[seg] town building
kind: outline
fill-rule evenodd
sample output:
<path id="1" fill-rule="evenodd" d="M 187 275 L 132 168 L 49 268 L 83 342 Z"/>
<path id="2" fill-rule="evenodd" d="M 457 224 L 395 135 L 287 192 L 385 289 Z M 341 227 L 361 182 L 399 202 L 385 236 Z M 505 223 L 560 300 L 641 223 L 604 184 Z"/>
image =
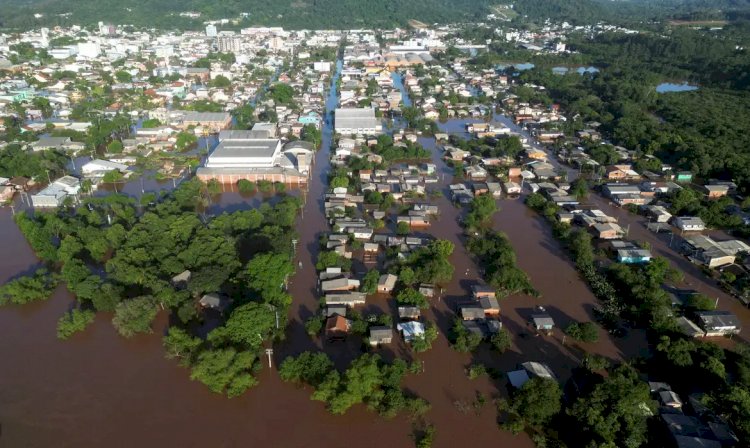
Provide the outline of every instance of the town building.
<path id="1" fill-rule="evenodd" d="M 382 133 L 382 123 L 375 116 L 374 108 L 337 108 L 335 112 L 335 132 L 342 135 L 357 135 L 361 136 L 372 135 L 377 135 Z"/>
<path id="2" fill-rule="evenodd" d="M 52 183 L 38 193 L 31 196 L 32 204 L 35 207 L 58 207 L 63 204 L 66 198 L 77 195 L 80 190 L 81 184 L 79 179 L 71 176 L 63 176 Z"/>
<path id="3" fill-rule="evenodd" d="M 224 184 L 233 184 L 243 179 L 255 182 L 262 180 L 297 185 L 307 183 L 313 157 L 313 149 L 310 143 L 297 141 L 288 143 L 282 146 L 281 141 L 274 138 L 254 138 L 254 131 L 233 131 L 220 134 L 220 143 L 211 153 L 206 160 L 205 165 L 197 170 L 197 176 L 204 181 L 215 179 Z"/>

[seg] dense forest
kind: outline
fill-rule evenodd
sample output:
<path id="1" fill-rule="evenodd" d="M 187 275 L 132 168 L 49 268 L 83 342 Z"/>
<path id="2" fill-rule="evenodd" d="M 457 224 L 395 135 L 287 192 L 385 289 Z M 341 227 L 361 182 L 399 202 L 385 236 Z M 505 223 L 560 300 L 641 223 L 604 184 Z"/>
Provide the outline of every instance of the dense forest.
<path id="1" fill-rule="evenodd" d="M 166 28 L 199 29 L 205 20 L 246 16 L 237 26 L 276 25 L 292 29 L 319 28 L 393 27 L 406 25 L 411 18 L 427 23 L 475 22 L 492 12 L 498 12 L 492 6 L 502 4 L 513 7 L 515 21 L 522 24 L 532 21 L 540 22 L 549 19 L 579 24 L 602 22 L 630 23 L 673 18 L 684 20 L 712 20 L 750 18 L 750 2 L 746 0 L 628 0 L 615 2 L 604 0 L 499 0 L 423 0 L 416 2 L 405 0 L 296 0 L 277 1 L 267 0 L 208 2 L 193 0 L 174 2 L 166 0 L 125 1 L 107 0 L 94 1 L 82 0 L 6 0 L 5 5 L 14 7 L 5 9 L 0 20 L 0 27 L 25 28 L 43 25 L 93 24 L 99 21 Z M 202 16 L 196 19 L 180 16 L 179 12 L 200 12 Z M 45 16 L 35 20 L 33 13 L 41 13 Z"/>
<path id="2" fill-rule="evenodd" d="M 140 26 L 153 26 L 165 28 L 202 28 L 205 20 L 220 18 L 235 18 L 244 12 L 249 16 L 239 26 L 266 25 L 281 25 L 290 29 L 311 28 L 353 28 L 365 26 L 389 27 L 406 25 L 411 18 L 427 23 L 442 22 L 473 21 L 487 14 L 490 0 L 425 0 L 415 3 L 407 0 L 302 0 L 290 1 L 254 0 L 250 1 L 228 0 L 220 2 L 152 0 L 139 1 L 129 0 L 102 0 L 94 2 L 87 0 L 47 0 L 3 11 L 0 26 L 24 28 L 42 25 L 92 24 L 101 20 Z M 178 12 L 198 11 L 203 15 L 196 20 L 179 16 Z M 46 16 L 39 20 L 33 18 L 33 12 L 43 12 Z M 59 15 L 69 13 L 65 18 Z"/>

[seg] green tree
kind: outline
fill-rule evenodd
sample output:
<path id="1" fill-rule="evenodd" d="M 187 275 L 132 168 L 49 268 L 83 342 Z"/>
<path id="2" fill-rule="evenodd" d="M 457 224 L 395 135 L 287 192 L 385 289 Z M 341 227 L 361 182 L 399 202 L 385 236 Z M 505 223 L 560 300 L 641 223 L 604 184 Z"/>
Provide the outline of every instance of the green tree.
<path id="1" fill-rule="evenodd" d="M 306 320 L 305 325 L 305 330 L 309 336 L 314 337 L 320 333 L 323 328 L 324 324 L 324 317 L 318 314 L 315 314 Z"/>
<path id="2" fill-rule="evenodd" d="M 162 340 L 166 353 L 167 359 L 179 359 L 180 366 L 188 366 L 198 351 L 202 344 L 202 340 L 189 334 L 188 332 L 178 327 L 172 326 Z"/>
<path id="3" fill-rule="evenodd" d="M 469 212 L 466 217 L 465 222 L 466 226 L 470 228 L 475 228 L 487 222 L 497 210 L 496 200 L 490 194 L 485 193 L 474 197 L 469 206 Z"/>
<path id="4" fill-rule="evenodd" d="M 410 227 L 409 223 L 402 221 L 397 223 L 396 229 L 396 233 L 399 235 L 408 235 L 410 232 Z"/>
<path id="5" fill-rule="evenodd" d="M 429 303 L 424 295 L 415 289 L 411 288 L 405 288 L 400 291 L 396 296 L 396 301 L 401 305 L 410 305 L 417 306 L 424 309 L 429 307 Z"/>
<path id="6" fill-rule="evenodd" d="M 498 352 L 503 353 L 507 350 L 512 346 L 512 338 L 509 332 L 505 328 L 501 328 L 500 331 L 492 336 L 490 341 L 492 345 Z"/>
<path id="7" fill-rule="evenodd" d="M 411 346 L 413 350 L 417 353 L 425 352 L 432 348 L 432 343 L 436 340 L 438 335 L 438 331 L 436 325 L 432 323 L 428 323 L 425 327 L 425 331 L 423 335 L 415 337 L 411 342 Z"/>
<path id="8" fill-rule="evenodd" d="M 235 128 L 243 130 L 252 128 L 254 121 L 254 109 L 250 104 L 246 104 L 236 108 L 232 111 L 232 115 L 236 122 Z"/>
<path id="9" fill-rule="evenodd" d="M 509 400 L 500 406 L 500 410 L 508 413 L 508 419 L 502 426 L 514 433 L 518 433 L 526 427 L 542 428 L 549 422 L 551 418 L 560 412 L 561 406 L 562 391 L 555 380 L 539 377 L 535 377 L 526 382 L 521 388 L 513 392 Z"/>
<path id="10" fill-rule="evenodd" d="M 332 178 L 329 184 L 330 188 L 347 188 L 349 184 L 349 179 L 347 176 L 343 175 L 339 175 Z"/>
<path id="11" fill-rule="evenodd" d="M 731 423 L 741 440 L 750 440 L 750 390 L 746 387 L 739 385 L 733 385 L 711 394 L 709 402 Z"/>
<path id="12" fill-rule="evenodd" d="M 92 310 L 73 309 L 58 320 L 57 329 L 57 337 L 64 340 L 67 339 L 77 332 L 81 332 L 94 321 L 95 314 Z"/>
<path id="13" fill-rule="evenodd" d="M 123 145 L 121 141 L 117 140 L 112 140 L 107 146 L 107 151 L 108 153 L 117 154 L 122 153 L 123 149 Z"/>
<path id="14" fill-rule="evenodd" d="M 574 339 L 584 342 L 591 343 L 598 341 L 598 327 L 592 322 L 587 322 L 581 323 L 573 322 L 565 328 L 565 333 Z"/>
<path id="15" fill-rule="evenodd" d="M 471 352 L 476 350 L 479 346 L 482 340 L 481 336 L 475 333 L 469 332 L 464 326 L 461 319 L 457 317 L 451 330 L 452 347 L 457 351 L 462 352 Z"/>
<path id="16" fill-rule="evenodd" d="M 103 182 L 110 183 L 116 183 L 121 181 L 124 177 L 122 173 L 121 173 L 117 170 L 111 170 L 106 172 L 102 179 Z"/>
<path id="17" fill-rule="evenodd" d="M 180 151 L 185 151 L 189 149 L 197 143 L 197 138 L 195 134 L 187 131 L 182 131 L 177 134 L 175 146 Z"/>
<path id="18" fill-rule="evenodd" d="M 377 287 L 380 276 L 380 272 L 376 269 L 372 269 L 367 272 L 363 279 L 360 290 L 367 294 L 373 294 L 377 291 Z"/>
<path id="19" fill-rule="evenodd" d="M 686 307 L 691 310 L 698 311 L 711 311 L 715 309 L 715 301 L 710 298 L 704 294 L 692 294 L 688 299 L 686 303 Z"/>
<path id="20" fill-rule="evenodd" d="M 222 75 L 218 75 L 208 83 L 210 87 L 219 88 L 223 89 L 231 86 L 231 81 L 226 77 Z"/>
<path id="21" fill-rule="evenodd" d="M 270 192 L 273 188 L 273 183 L 270 181 L 264 180 L 260 180 L 257 182 L 258 190 L 261 192 L 266 193 Z"/>
<path id="22" fill-rule="evenodd" d="M 238 190 L 242 193 L 248 194 L 256 192 L 255 191 L 256 187 L 254 183 L 250 181 L 245 179 L 242 179 L 237 182 Z"/>
<path id="23" fill-rule="evenodd" d="M 313 144 L 315 148 L 319 148 L 322 142 L 322 133 L 315 125 L 311 124 L 307 124 L 303 126 L 301 134 L 301 139 L 305 141 L 309 142 Z"/>
<path id="24" fill-rule="evenodd" d="M 275 313 L 274 308 L 266 304 L 252 302 L 241 306 L 233 310 L 224 326 L 212 330 L 208 335 L 208 340 L 213 344 L 237 344 L 248 349 L 256 349 L 260 347 L 264 340 L 272 334 L 275 327 Z"/>
<path id="25" fill-rule="evenodd" d="M 588 196 L 589 190 L 588 184 L 584 178 L 580 177 L 572 182 L 570 190 L 570 193 L 575 196 L 579 200 L 583 200 Z"/>
<path id="26" fill-rule="evenodd" d="M 116 71 L 114 75 L 115 79 L 120 83 L 128 83 L 132 81 L 132 75 L 129 73 L 125 71 Z"/>
<path id="27" fill-rule="evenodd" d="M 162 124 L 158 119 L 152 118 L 150 119 L 142 120 L 141 127 L 145 129 L 155 128 L 161 126 Z"/>
<path id="28" fill-rule="evenodd" d="M 151 325 L 157 314 L 158 309 L 152 296 L 141 296 L 121 302 L 115 308 L 115 313 L 112 322 L 119 334 L 127 338 L 132 337 L 139 333 L 152 333 Z"/>
<path id="29" fill-rule="evenodd" d="M 281 365 L 279 370 L 279 374 L 282 380 L 288 382 L 304 383 L 312 385 L 316 387 L 323 382 L 326 377 L 333 369 L 333 364 L 329 357 L 324 353 L 304 352 L 295 358 L 291 357 L 287 357 Z"/>
<path id="30" fill-rule="evenodd" d="M 252 374 L 257 358 L 254 353 L 247 351 L 239 352 L 233 348 L 223 348 L 207 350 L 198 354 L 190 375 L 191 379 L 199 381 L 206 385 L 210 390 L 216 393 L 224 393 L 230 398 L 238 396 L 257 384 L 257 380 Z"/>
<path id="31" fill-rule="evenodd" d="M 51 274 L 44 268 L 36 269 L 34 274 L 30 276 L 20 277 L 10 281 L 0 287 L 0 306 L 10 303 L 20 305 L 35 301 L 39 301 L 48 299 L 56 287 L 57 282 L 55 276 Z"/>
<path id="32" fill-rule="evenodd" d="M 246 273 L 248 280 L 248 286 L 251 290 L 260 295 L 264 302 L 273 304 L 277 306 L 286 307 L 291 303 L 291 298 L 283 289 L 286 280 L 294 271 L 294 267 L 288 256 L 284 254 L 263 253 L 255 256 L 248 263 Z"/>
<path id="33" fill-rule="evenodd" d="M 641 380 L 633 369 L 624 365 L 612 371 L 608 377 L 594 387 L 590 392 L 579 397 L 566 412 L 576 420 L 581 446 L 640 447 L 647 439 L 647 421 L 654 407 L 647 384 Z"/>

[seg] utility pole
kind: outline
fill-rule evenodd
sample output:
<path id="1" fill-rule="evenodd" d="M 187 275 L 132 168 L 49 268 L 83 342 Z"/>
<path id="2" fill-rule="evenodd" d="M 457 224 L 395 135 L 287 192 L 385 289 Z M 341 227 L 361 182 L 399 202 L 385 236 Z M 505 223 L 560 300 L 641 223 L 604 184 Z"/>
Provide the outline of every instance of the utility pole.
<path id="1" fill-rule="evenodd" d="M 272 362 L 273 348 L 269 348 L 265 350 L 265 352 L 268 358 L 268 365 L 270 369 L 272 366 Z"/>

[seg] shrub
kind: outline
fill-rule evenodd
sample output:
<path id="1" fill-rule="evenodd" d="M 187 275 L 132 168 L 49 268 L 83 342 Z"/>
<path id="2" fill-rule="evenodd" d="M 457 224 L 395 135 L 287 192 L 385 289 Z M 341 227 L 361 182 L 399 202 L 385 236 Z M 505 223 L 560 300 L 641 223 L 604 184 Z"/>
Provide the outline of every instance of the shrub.
<path id="1" fill-rule="evenodd" d="M 270 192 L 273 188 L 273 183 L 270 181 L 264 180 L 260 180 L 257 182 L 258 190 L 264 193 Z"/>
<path id="2" fill-rule="evenodd" d="M 242 179 L 237 182 L 238 190 L 242 193 L 251 193 L 255 192 L 256 189 L 256 185 L 250 181 L 246 179 Z"/>
<path id="3" fill-rule="evenodd" d="M 596 342 L 598 339 L 598 330 L 596 324 L 589 322 L 580 323 L 574 322 L 569 325 L 565 330 L 565 333 L 574 339 L 584 342 Z"/>
<path id="4" fill-rule="evenodd" d="M 65 340 L 77 332 L 83 331 L 86 327 L 94 321 L 95 313 L 89 310 L 74 309 L 60 318 L 58 321 L 57 330 L 57 338 Z"/>

